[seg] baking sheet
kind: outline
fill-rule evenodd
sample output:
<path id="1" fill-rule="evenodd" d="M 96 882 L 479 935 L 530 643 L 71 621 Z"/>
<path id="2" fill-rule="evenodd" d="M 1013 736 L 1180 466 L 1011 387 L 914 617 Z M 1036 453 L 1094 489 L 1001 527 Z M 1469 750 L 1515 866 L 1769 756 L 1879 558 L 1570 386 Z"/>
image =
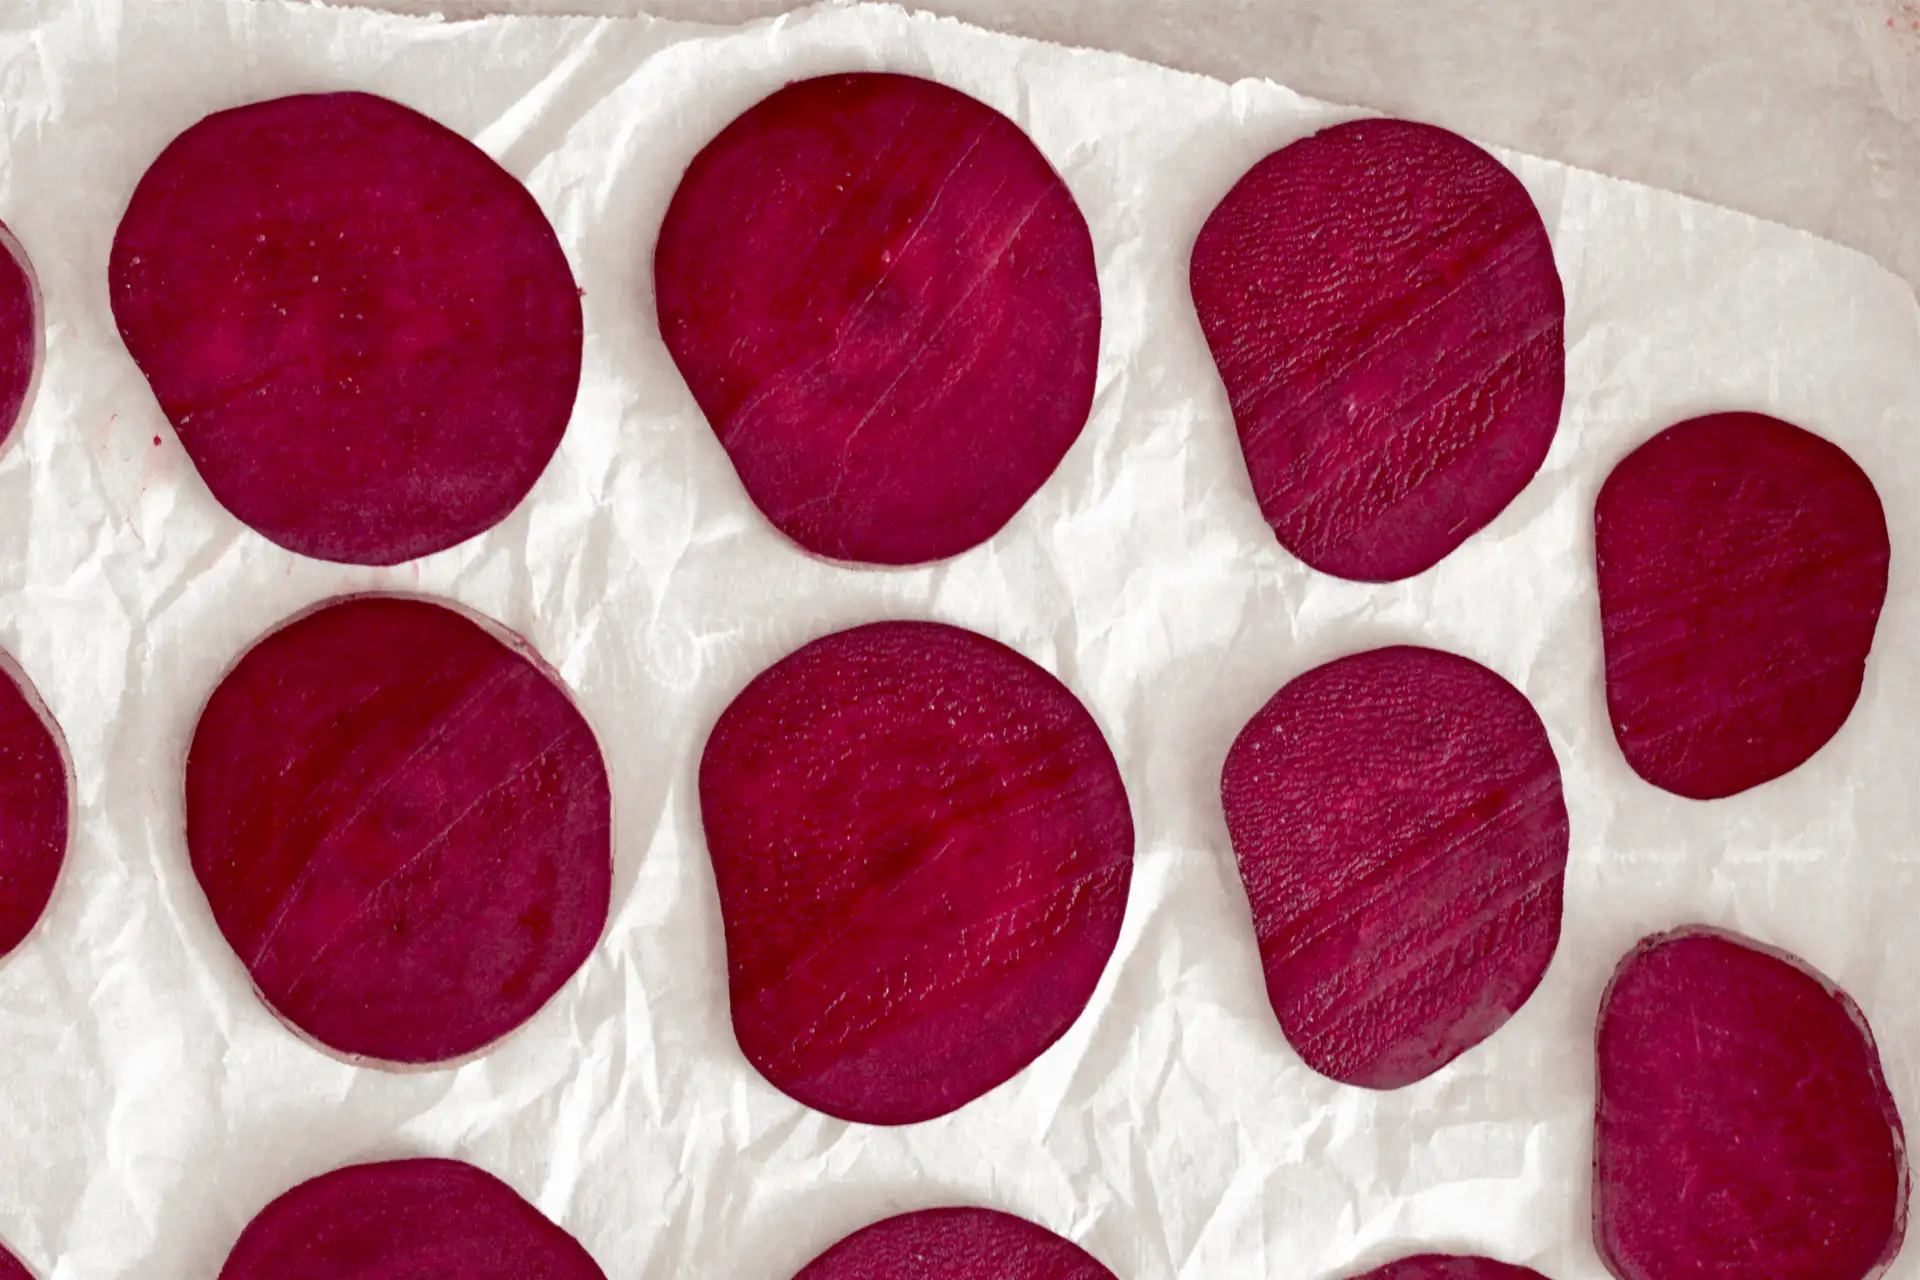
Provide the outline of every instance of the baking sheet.
<path id="1" fill-rule="evenodd" d="M 1587 1237 L 1592 1014 L 1614 959 L 1643 932 L 1698 918 L 1795 950 L 1853 992 L 1870 1017 L 1903 1112 L 1920 1118 L 1920 1002 L 1912 999 L 1920 862 L 1913 653 L 1920 606 L 1920 324 L 1907 286 L 1849 249 L 1670 195 L 1504 152 L 1541 207 L 1568 291 L 1568 394 L 1560 431 L 1542 473 L 1497 521 L 1429 573 L 1386 587 L 1317 576 L 1281 550 L 1259 517 L 1184 285 L 1190 244 L 1211 203 L 1261 154 L 1355 111 L 875 7 L 829 7 L 737 30 L 643 21 L 501 19 L 455 24 L 242 0 L 47 0 L 0 9 L 0 212 L 34 256 L 47 305 L 47 361 L 35 407 L 0 463 L 0 632 L 64 727 L 78 777 L 79 820 L 67 868 L 43 926 L 0 969 L 0 1233 L 44 1280 L 213 1275 L 244 1222 L 279 1190 L 340 1163 L 412 1153 L 458 1155 L 501 1175 L 584 1242 L 613 1280 L 690 1275 L 782 1280 L 845 1231 L 904 1208 L 974 1201 L 1020 1213 L 1080 1241 L 1125 1280 L 1338 1276 L 1414 1248 L 1480 1249 L 1569 1280 L 1603 1275 Z M 731 1040 L 716 897 L 699 834 L 693 778 L 707 727 L 750 675 L 815 634 L 874 617 L 935 617 L 990 633 L 1062 675 L 1106 729 L 1129 787 L 1140 842 L 1121 944 L 1085 1016 L 1026 1073 L 950 1118 L 900 1130 L 853 1127 L 804 1110 L 758 1079 Z M 469 135 L 527 183 L 553 220 L 586 293 L 585 379 L 566 443 L 526 503 L 498 529 L 459 548 L 392 570 L 302 561 L 243 529 L 210 500 L 114 332 L 104 270 L 115 221 L 146 163 L 206 112 L 288 92 L 348 87 L 395 97 Z M 1091 224 L 1104 296 L 1101 372 L 1093 419 L 1052 480 L 996 539 L 941 566 L 887 573 L 832 566 L 799 553 L 756 514 L 666 356 L 654 323 L 648 257 L 671 188 L 691 154 L 734 114 L 790 78 L 865 67 L 946 81 L 1012 115 L 1063 173 Z M 402 1075 L 344 1066 L 297 1041 L 256 1000 L 192 881 L 181 840 L 180 765 L 199 703 L 238 650 L 284 616 L 332 594 L 371 589 L 434 592 L 524 633 L 570 683 L 601 738 L 616 786 L 614 915 L 594 958 L 521 1035 L 459 1070 Z M 1455 649 L 1499 670 L 1533 698 L 1560 757 L 1573 827 L 1564 940 L 1542 988 L 1502 1032 L 1423 1083 L 1385 1096 L 1332 1085 L 1301 1066 L 1271 1017 L 1217 801 L 1218 770 L 1237 727 L 1287 678 L 1338 653 L 1400 639 Z M 1776 412 L 1844 444 L 1880 487 L 1895 544 L 1890 594 L 1859 708 L 1808 766 L 1739 798 L 1702 805 L 1655 791 L 1626 769 L 1605 723 L 1590 528 L 1592 498 L 1611 464 L 1677 417 L 1720 407 Z"/>

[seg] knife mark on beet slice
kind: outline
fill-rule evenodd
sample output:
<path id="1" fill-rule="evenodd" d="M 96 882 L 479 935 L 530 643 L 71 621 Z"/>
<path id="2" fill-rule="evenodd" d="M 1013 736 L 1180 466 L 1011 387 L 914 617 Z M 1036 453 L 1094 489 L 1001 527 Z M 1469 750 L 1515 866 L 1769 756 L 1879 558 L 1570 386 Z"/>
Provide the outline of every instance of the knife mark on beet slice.
<path id="1" fill-rule="evenodd" d="M 1595 535 L 1609 714 L 1616 738 L 1634 772 L 1662 789 L 1697 800 L 1729 796 L 1781 776 L 1802 764 L 1839 731 L 1858 698 L 1887 585 L 1890 545 L 1884 512 L 1872 482 L 1840 447 L 1789 423 L 1755 413 L 1721 413 L 1684 421 L 1659 433 L 1620 461 L 1603 485 L 1595 506 Z"/>
<path id="2" fill-rule="evenodd" d="M 992 536 L 1042 487 L 1088 420 L 1095 384 L 1101 305 L 1090 234 L 1070 192 L 1033 143 L 1007 117 L 952 89 L 910 76 L 863 73 L 804 80 L 781 89 L 737 118 L 693 159 L 665 215 L 653 264 L 659 321 L 667 347 L 757 508 L 807 551 L 840 560 L 902 566 L 954 556 Z"/>
<path id="3" fill-rule="evenodd" d="M 508 642 L 456 610 L 420 599 L 366 596 L 334 601 L 285 624 L 249 649 L 211 695 L 195 730 L 186 766 L 187 838 L 192 864 L 221 932 L 245 965 L 264 1001 L 285 1021 L 321 1045 L 344 1055 L 399 1064 L 436 1064 L 480 1051 L 528 1020 L 585 961 L 605 924 L 611 889 L 610 792 L 599 746 L 561 684 L 516 637 Z"/>
<path id="4" fill-rule="evenodd" d="M 842 1239 L 803 1268 L 794 1280 L 1115 1280 L 1111 1271 L 1076 1244 L 1038 1225 L 1007 1213 L 979 1208 L 939 1208 L 901 1214 L 867 1226 Z"/>
<path id="5" fill-rule="evenodd" d="M 42 359 L 44 340 L 37 278 L 23 247 L 4 223 L 0 225 L 0 445 L 6 444 L 29 410 Z"/>
<path id="6" fill-rule="evenodd" d="M 1475 1255 L 1421 1254 L 1397 1259 L 1356 1277 L 1351 1280 L 1546 1280 L 1540 1273 L 1529 1268 Z"/>
<path id="7" fill-rule="evenodd" d="M 1544 727 L 1525 696 L 1493 672 L 1461 656 L 1401 645 L 1360 653 L 1317 667 L 1284 686 L 1245 727 L 1228 752 L 1221 790 L 1229 834 L 1251 907 L 1270 1000 L 1288 1041 L 1311 1068 L 1337 1081 L 1377 1089 L 1397 1088 L 1428 1076 L 1502 1026 L 1538 986 L 1558 943 L 1569 828 L 1557 763 Z"/>
<path id="8" fill-rule="evenodd" d="M 110 264 L 111 302 L 120 333 L 202 478 L 223 507 L 262 535 L 298 554 L 344 563 L 393 564 L 454 546 L 495 526 L 526 496 L 561 442 L 574 402 L 581 368 L 582 314 L 574 278 L 550 224 L 525 187 L 467 140 L 409 108 L 359 92 L 283 97 L 213 114 L 175 138 L 143 176 L 115 235 Z"/>
<path id="9" fill-rule="evenodd" d="M 1468 141 L 1441 129 L 1401 120 L 1367 119 L 1334 126 L 1270 154 L 1236 184 L 1204 224 L 1191 255 L 1191 290 L 1204 333 L 1224 382 L 1256 500 L 1280 542 L 1309 566 L 1354 581 L 1393 581 L 1429 569 L 1501 512 L 1538 472 L 1556 431 L 1564 388 L 1564 297 L 1546 230 L 1525 188 L 1504 166 Z"/>
<path id="10" fill-rule="evenodd" d="M 1894 1259 L 1904 1234 L 1909 1182 L 1902 1127 L 1865 1017 L 1849 997 L 1797 958 L 1720 930 L 1691 926 L 1643 939 L 1618 965 L 1602 1000 L 1597 1025 L 1597 1091 L 1593 1195 L 1594 1239 L 1606 1267 L 1621 1280 L 1860 1280 L 1880 1273 Z"/>
<path id="11" fill-rule="evenodd" d="M 50 900 L 68 849 L 72 806 L 71 773 L 61 732 L 30 682 L 10 657 L 0 652 L 0 959 L 18 947 L 42 916 Z"/>
<path id="12" fill-rule="evenodd" d="M 743 1053 L 772 1084 L 808 1106 L 857 1123 L 904 1124 L 944 1115 L 1011 1078 L 1064 1033 L 1086 1005 L 1115 944 L 1125 908 L 1133 854 L 1133 824 L 1118 768 L 1095 722 L 1065 685 L 1014 651 L 972 632 L 932 622 L 882 622 L 829 635 L 799 649 L 755 678 L 721 716 L 704 750 L 699 781 L 702 818 L 723 912 L 734 1028 Z"/>

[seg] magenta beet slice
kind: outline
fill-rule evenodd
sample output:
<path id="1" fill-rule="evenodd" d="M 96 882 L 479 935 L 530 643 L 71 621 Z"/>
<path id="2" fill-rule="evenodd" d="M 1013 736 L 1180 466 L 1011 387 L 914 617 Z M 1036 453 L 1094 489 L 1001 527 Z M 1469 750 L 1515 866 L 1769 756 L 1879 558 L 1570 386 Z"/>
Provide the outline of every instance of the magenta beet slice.
<path id="1" fill-rule="evenodd" d="M 1790 424 L 1758 413 L 1723 413 L 1683 421 L 1653 437 L 1614 467 L 1595 504 L 1595 534 L 1609 713 L 1617 741 L 1635 773 L 1663 789 L 1698 800 L 1728 796 L 1781 776 L 1804 762 L 1838 732 L 1856 702 L 1887 585 L 1890 550 L 1886 519 L 1872 482 L 1840 447 Z"/>
<path id="2" fill-rule="evenodd" d="M 4 1246 L 0 1246 L 0 1280 L 34 1280 L 32 1275 Z"/>
<path id="3" fill-rule="evenodd" d="M 35 275 L 23 247 L 4 224 L 0 224 L 0 445 L 7 441 L 26 413 L 37 377 L 43 343 L 38 290 Z"/>
<path id="4" fill-rule="evenodd" d="M 584 962 L 605 924 L 611 889 L 610 792 L 598 744 L 562 686 L 537 660 L 454 610 L 422 600 L 369 596 L 334 602 L 285 624 L 252 647 L 213 691 L 195 730 L 186 766 L 187 839 L 193 866 L 220 930 L 275 1013 L 320 1044 L 345 1055 L 408 1064 L 438 1063 L 483 1049 L 531 1017 Z"/>
<path id="5" fill-rule="evenodd" d="M 699 779 L 701 812 L 724 919 L 734 1031 L 747 1058 L 775 1086 L 808 1106 L 854 1122 L 902 1124 L 944 1115 L 1009 1079 L 1064 1033 L 1088 1002 L 1120 930 L 1131 873 L 1134 828 L 1120 774 L 1099 729 L 1071 692 L 1041 668 L 985 636 L 934 623 L 886 622 L 839 632 L 808 644 L 756 677 L 721 716 L 704 750 Z"/>
<path id="6" fill-rule="evenodd" d="M 998 531 L 1045 482 L 1088 420 L 1095 382 L 1101 309 L 1091 239 L 1069 190 L 1022 131 L 997 111 L 942 85 L 901 75 L 859 73 L 811 79 L 784 87 L 737 118 L 693 159 L 667 211 L 653 262 L 659 319 L 665 344 L 755 504 L 782 532 L 811 552 L 835 559 L 897 565 L 935 560 L 965 551 Z"/>
<path id="7" fill-rule="evenodd" d="M 268 1204 L 244 1229 L 219 1275 L 219 1280 L 466 1280 L 605 1280 L 604 1274 L 580 1244 L 500 1180 L 466 1163 L 443 1159 L 408 1159 L 346 1167 L 303 1182 Z"/>
<path id="8" fill-rule="evenodd" d="M 1541 467 L 1557 427 L 1564 386 L 1563 292 L 1543 222 L 1521 183 L 1493 157 L 1448 131 L 1407 121 L 1371 118 L 1335 126 L 1276 151 L 1247 172 L 1209 216 L 1192 250 L 1191 289 L 1201 324 L 1226 388 L 1252 486 L 1262 514 L 1286 549 L 1320 571 L 1363 582 L 1400 580 L 1433 566 L 1502 511 Z"/>
<path id="9" fill-rule="evenodd" d="M 1001 1212 L 980 1208 L 939 1208 L 901 1214 L 867 1226 L 842 1239 L 800 1270 L 794 1280 L 1115 1280 L 1106 1267 L 1075 1244 L 1029 1221 Z"/>
<path id="10" fill-rule="evenodd" d="M 1474 1255 L 1423 1254 L 1400 1258 L 1351 1279 L 1354 1280 L 1546 1280 L 1540 1273 L 1529 1268 Z"/>
<path id="11" fill-rule="evenodd" d="M 69 771 L 60 732 L 29 682 L 8 657 L 0 653 L 0 958 L 14 950 L 34 927 L 49 902 L 68 848 L 71 803 Z"/>
<path id="12" fill-rule="evenodd" d="M 1496 1031 L 1536 989 L 1558 944 L 1569 828 L 1558 767 L 1544 727 L 1524 695 L 1499 676 L 1467 658 L 1403 645 L 1360 653 L 1317 667 L 1284 686 L 1244 728 L 1227 754 L 1221 789 L 1230 839 L 1249 898 L 1270 1000 L 1288 1040 L 1311 1068 L 1342 1083 L 1387 1090 L 1424 1078 Z"/>
<path id="13" fill-rule="evenodd" d="M 497 525 L 527 494 L 560 443 L 574 402 L 581 367 L 582 319 L 578 290 L 551 225 L 521 184 L 465 139 L 415 111 L 364 93 L 289 96 L 213 114 L 175 138 L 141 179 L 115 236 L 108 275 L 119 332 L 210 491 L 239 520 L 288 550 L 329 561 L 388 565 L 450 547 Z"/>
<path id="14" fill-rule="evenodd" d="M 1597 1028 L 1597 1090 L 1593 1206 L 1595 1244 L 1611 1273 L 1623 1280 L 1861 1280 L 1881 1272 L 1897 1253 L 1904 1233 L 1909 1181 L 1902 1128 L 1866 1020 L 1850 998 L 1797 958 L 1715 929 L 1693 926 L 1644 939 L 1620 962 L 1601 1002 Z"/>

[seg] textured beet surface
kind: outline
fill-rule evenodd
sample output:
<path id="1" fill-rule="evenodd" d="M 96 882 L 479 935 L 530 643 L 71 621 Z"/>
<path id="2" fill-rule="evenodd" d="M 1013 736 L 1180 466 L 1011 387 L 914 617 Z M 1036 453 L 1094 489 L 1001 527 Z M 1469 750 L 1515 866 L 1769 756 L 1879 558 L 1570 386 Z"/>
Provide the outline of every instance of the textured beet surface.
<path id="1" fill-rule="evenodd" d="M 754 502 L 782 532 L 811 552 L 842 560 L 905 565 L 952 556 L 992 536 L 1041 487 L 1086 423 L 1095 386 L 1100 306 L 1090 234 L 1070 192 L 1018 126 L 988 107 L 945 86 L 905 76 L 862 73 L 807 80 L 785 87 L 740 116 L 694 158 L 666 214 L 653 264 L 660 324 L 668 348 Z"/>
<path id="2" fill-rule="evenodd" d="M 361 93 L 279 98 L 211 115 L 173 140 L 139 182 L 115 237 L 110 262 L 111 302 L 120 333 L 214 498 L 243 522 L 292 552 L 334 561 L 387 565 L 450 547 L 495 526 L 525 497 L 561 441 L 575 397 L 581 364 L 582 320 L 578 291 L 557 238 L 534 200 L 516 180 L 465 139 L 408 108 Z"/>
<path id="3" fill-rule="evenodd" d="M 585 960 L 605 923 L 611 886 L 610 797 L 607 776 L 593 734 L 554 677 L 462 614 L 422 600 L 357 596 L 300 617 L 253 646 L 213 692 L 195 730 L 186 767 L 187 835 L 192 864 L 219 926 L 269 1005 L 285 1020 L 335 1052 L 399 1063 L 436 1063 L 482 1049 L 528 1019 Z"/>
<path id="4" fill-rule="evenodd" d="M 758 676 L 723 713 L 705 748 L 699 779 L 702 816 L 723 911 L 734 1027 L 742 1050 L 767 1079 L 795 1099 L 839 1118 L 878 1124 L 912 1123 L 947 1113 L 1009 1079 L 1064 1033 L 1086 1004 L 1118 936 L 1130 881 L 1134 831 L 1120 775 L 1098 727 L 1070 691 L 1039 667 L 994 641 L 956 627 L 890 621 L 836 633 L 807 645 Z"/>
<path id="5" fill-rule="evenodd" d="M 1107 1268 L 1075 1244 L 1035 1224 L 1009 1214 L 981 1208 L 942 1208 L 907 1213 L 880 1221 L 845 1237 L 802 1269 L 794 1280 L 1115 1280 Z"/>
<path id="6" fill-rule="evenodd" d="M 1338 125 L 1281 149 L 1250 169 L 1207 219 L 1191 255 L 1191 287 L 1199 318 L 1225 385 L 1257 502 L 1283 546 L 1314 568 L 1352 580 L 1385 581 L 1408 577 L 1435 564 L 1502 511 L 1538 471 L 1556 431 L 1564 385 L 1563 295 L 1543 221 L 1519 181 L 1495 159 L 1455 134 L 1406 121 L 1375 119 Z"/>
<path id="7" fill-rule="evenodd" d="M 70 794 L 67 764 L 58 733 L 34 691 L 11 668 L 11 660 L 0 660 L 0 958 L 18 946 L 42 915 L 57 881 L 69 841 Z"/>
<path id="8" fill-rule="evenodd" d="M 1631 767 L 1650 783 L 1684 796 L 1705 800 L 1730 795 L 1788 773 L 1833 737 L 1854 707 L 1886 591 L 1890 549 L 1884 513 L 1872 482 L 1840 448 L 1796 426 L 1755 413 L 1725 413 L 1688 420 L 1663 431 L 1628 455 L 1609 476 L 1596 503 L 1595 526 L 1608 707 L 1616 738 Z"/>
<path id="9" fill-rule="evenodd" d="M 41 345 L 38 293 L 32 268 L 23 248 L 5 225 L 0 223 L 0 445 L 10 438 L 28 407 L 38 369 Z"/>
<path id="10" fill-rule="evenodd" d="M 1228 830 L 1250 902 L 1270 999 L 1287 1039 L 1314 1070 L 1342 1082 L 1385 1090 L 1426 1077 L 1497 1030 L 1531 994 L 1549 964 L 1558 940 L 1569 829 L 1557 765 L 1546 732 L 1525 696 L 1496 674 L 1465 658 L 1424 648 L 1393 647 L 1356 654 L 1311 670 L 1286 685 L 1248 724 L 1229 750 L 1221 785 Z"/>
<path id="11" fill-rule="evenodd" d="M 1529 1268 L 1474 1255 L 1424 1254 L 1400 1258 L 1353 1278 L 1353 1280 L 1546 1280 L 1539 1273 Z"/>
<path id="12" fill-rule="evenodd" d="M 1621 1280 L 1851 1280 L 1877 1274 L 1897 1253 L 1904 1232 L 1909 1180 L 1901 1126 L 1866 1021 L 1852 1001 L 1802 962 L 1734 935 L 1696 926 L 1645 939 L 1621 961 L 1602 1000 L 1597 1029 L 1597 1095 L 1593 1206 L 1595 1243 L 1609 1269 Z"/>
<path id="13" fill-rule="evenodd" d="M 604 1274 L 579 1243 L 498 1179 L 470 1165 L 446 1159 L 411 1159 L 346 1167 L 302 1183 L 273 1201 L 245 1228 L 219 1275 L 219 1280 L 501 1280 L 605 1280 Z"/>

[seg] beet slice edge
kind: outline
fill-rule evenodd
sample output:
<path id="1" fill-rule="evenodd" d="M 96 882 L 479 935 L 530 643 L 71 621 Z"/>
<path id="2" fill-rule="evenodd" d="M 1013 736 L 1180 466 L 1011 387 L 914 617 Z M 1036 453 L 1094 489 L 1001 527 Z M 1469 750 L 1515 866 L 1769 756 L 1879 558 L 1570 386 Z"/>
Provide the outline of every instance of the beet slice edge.
<path id="1" fill-rule="evenodd" d="M 1078 1245 L 1030 1221 L 1000 1211 L 973 1207 L 947 1207 L 908 1212 L 876 1222 L 843 1238 L 801 1269 L 794 1280 L 884 1280 L 888 1277 L 912 1277 L 916 1280 L 1114 1280 L 1112 1272 Z"/>

